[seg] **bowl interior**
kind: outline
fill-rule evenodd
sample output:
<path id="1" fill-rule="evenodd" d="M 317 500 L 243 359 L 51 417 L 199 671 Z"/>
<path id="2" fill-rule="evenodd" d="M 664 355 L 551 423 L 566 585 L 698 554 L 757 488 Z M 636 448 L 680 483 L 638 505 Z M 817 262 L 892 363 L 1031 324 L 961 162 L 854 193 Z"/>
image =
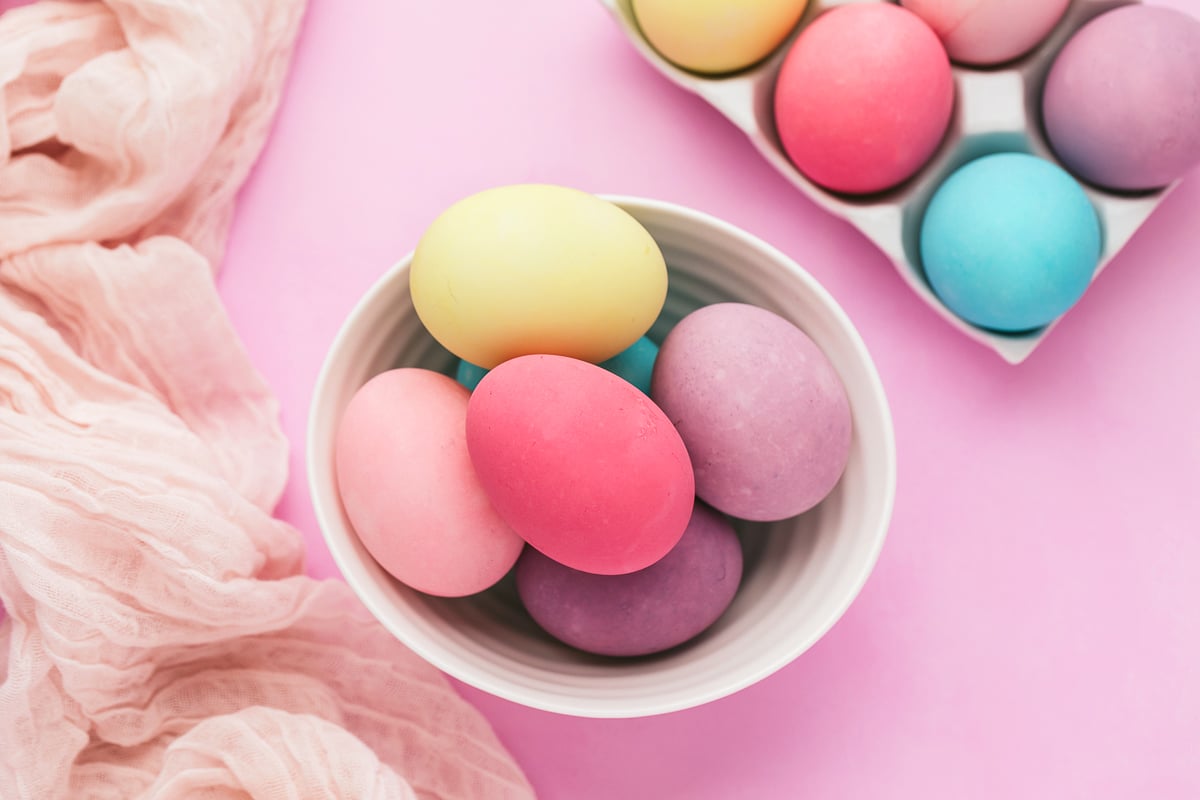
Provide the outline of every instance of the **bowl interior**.
<path id="1" fill-rule="evenodd" d="M 813 644 L 839 618 L 862 587 L 881 549 L 891 512 L 895 481 L 894 439 L 886 399 L 871 360 L 851 323 L 829 295 L 810 277 L 780 253 L 734 227 L 700 213 L 653 201 L 610 197 L 648 228 L 664 252 L 671 276 L 667 302 L 650 335 L 659 341 L 679 318 L 699 306 L 731 299 L 765 307 L 791 320 L 812 337 L 836 366 L 848 390 L 854 421 L 852 450 L 845 474 L 834 492 L 814 510 L 784 522 L 740 526 L 747 561 L 742 586 L 727 613 L 701 637 L 663 654 L 632 659 L 594 657 L 561 644 L 544 634 L 522 609 L 509 576 L 493 589 L 471 598 L 448 599 L 425 596 L 395 581 L 374 562 L 353 532 L 336 492 L 333 445 L 338 419 L 356 390 L 374 375 L 396 366 L 419 366 L 453 374 L 455 359 L 427 334 L 413 310 L 408 284 L 408 258 L 389 271 L 360 303 L 336 339 L 319 378 L 310 419 L 308 449 L 310 486 L 322 532 L 343 575 L 374 615 L 404 643 L 443 671 L 477 688 L 526 705 L 560 713 L 601 717 L 645 716 L 694 706 L 739 690 L 782 667 Z"/>

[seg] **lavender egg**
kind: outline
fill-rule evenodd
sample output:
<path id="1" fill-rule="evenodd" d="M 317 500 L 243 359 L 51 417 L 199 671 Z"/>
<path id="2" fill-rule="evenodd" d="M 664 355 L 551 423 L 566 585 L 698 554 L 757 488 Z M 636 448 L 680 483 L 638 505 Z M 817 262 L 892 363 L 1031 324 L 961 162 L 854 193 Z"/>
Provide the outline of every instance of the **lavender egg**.
<path id="1" fill-rule="evenodd" d="M 851 441 L 851 412 L 846 392 L 838 373 L 816 344 L 791 322 L 763 308 L 739 303 L 723 303 L 702 307 L 683 318 L 664 340 L 654 369 L 651 396 L 677 428 L 692 461 L 698 497 L 730 516 L 757 521 L 781 520 L 806 511 L 821 501 L 835 487 L 848 461 Z"/>
<path id="2" fill-rule="evenodd" d="M 1056 155 L 1076 175 L 1099 186 L 1120 190 L 1147 190 L 1167 186 L 1200 161 L 1200 21 L 1177 10 L 1135 4 L 1104 13 L 1079 30 L 1059 53 L 1045 83 L 1043 105 L 1045 130 Z"/>
<path id="3" fill-rule="evenodd" d="M 569 568 L 531 548 L 526 548 L 516 566 L 516 584 L 520 598 L 531 616 L 550 636 L 585 652 L 609 656 L 637 656 L 660 652 L 694 638 L 713 624 L 730 605 L 741 580 L 743 558 L 739 542 L 729 521 L 712 510 L 697 503 L 682 538 L 661 560 L 639 571 L 620 575 L 598 575 Z"/>

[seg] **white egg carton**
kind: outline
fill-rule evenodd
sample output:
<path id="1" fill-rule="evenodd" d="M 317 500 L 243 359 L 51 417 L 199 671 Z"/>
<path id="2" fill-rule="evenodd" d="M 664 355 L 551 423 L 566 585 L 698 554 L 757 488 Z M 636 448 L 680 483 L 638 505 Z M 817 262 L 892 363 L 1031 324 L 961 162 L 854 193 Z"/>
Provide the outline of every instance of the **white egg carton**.
<path id="1" fill-rule="evenodd" d="M 765 158 L 815 203 L 854 225 L 887 254 L 903 279 L 925 302 L 954 327 L 1015 365 L 1026 359 L 1060 320 L 1033 332 L 1008 334 L 981 329 L 958 318 L 934 294 L 920 269 L 919 236 L 920 222 L 934 192 L 954 170 L 971 160 L 995 152 L 1025 152 L 1059 163 L 1048 146 L 1040 122 L 1041 87 L 1058 52 L 1074 32 L 1099 14 L 1138 0 L 1075 0 L 1049 37 L 1034 52 L 1001 67 L 975 68 L 953 65 L 957 96 L 949 131 L 935 155 L 917 175 L 898 187 L 879 194 L 858 197 L 831 192 L 809 181 L 794 167 L 783 150 L 774 125 L 773 97 L 777 73 L 795 37 L 818 15 L 837 6 L 886 0 L 811 0 L 799 25 L 773 55 L 751 68 L 726 76 L 708 76 L 685 71 L 662 58 L 643 38 L 628 0 L 599 0 L 609 9 L 639 53 L 672 82 L 702 97 L 742 130 Z M 1083 184 L 1100 217 L 1104 238 L 1101 258 L 1093 282 L 1176 184 L 1153 193 L 1116 194 Z"/>

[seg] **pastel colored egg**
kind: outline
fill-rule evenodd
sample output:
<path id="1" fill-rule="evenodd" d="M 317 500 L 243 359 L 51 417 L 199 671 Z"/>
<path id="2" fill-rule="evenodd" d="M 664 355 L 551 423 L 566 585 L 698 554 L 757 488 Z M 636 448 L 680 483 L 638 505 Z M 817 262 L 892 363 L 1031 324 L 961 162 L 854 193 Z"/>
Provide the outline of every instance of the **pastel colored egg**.
<path id="1" fill-rule="evenodd" d="M 722 73 L 736 71 L 761 61 L 783 42 L 799 21 L 807 4 L 807 0 L 632 0 L 632 9 L 641 31 L 651 45 L 666 59 L 685 69 L 703 73 Z"/>
<path id="2" fill-rule="evenodd" d="M 407 367 L 379 374 L 358 390 L 341 417 L 335 441 L 336 476 L 342 504 L 357 536 L 380 566 L 402 583 L 425 593 L 443 596 L 464 596 L 487 589 L 505 575 L 517 559 L 524 543 L 495 511 L 475 475 L 467 449 L 465 432 L 468 392 L 444 374 Z"/>
<path id="3" fill-rule="evenodd" d="M 468 449 L 481 485 L 502 518 L 531 545 L 568 567 L 599 574 L 622 574 L 645 568 L 665 555 L 680 538 L 691 514 L 694 492 L 692 468 L 683 442 L 662 411 L 633 385 L 595 365 L 563 356 L 537 355 L 509 359 L 489 372 L 471 395 L 466 424 Z"/>
<path id="4" fill-rule="evenodd" d="M 598 363 L 626 349 L 648 330 L 664 304 L 668 276 L 661 251 L 645 228 L 617 205 L 578 190 L 546 185 L 519 185 L 487 190 L 456 203 L 435 220 L 421 238 L 413 257 L 409 281 L 415 310 L 433 337 L 458 357 L 485 369 L 516 356 L 537 353 L 560 354 Z"/>
<path id="5" fill-rule="evenodd" d="M 1073 306 L 1089 286 L 1101 253 L 1102 235 L 1096 212 L 1077 181 L 1055 164 L 1025 154 L 1007 153 L 979 158 L 958 169 L 936 192 L 921 223 L 920 246 L 924 269 L 932 288 L 951 311 L 975 325 L 995 330 L 1015 332 L 1036 329 L 1049 323 Z"/>
<path id="6" fill-rule="evenodd" d="M 1135 191 L 1159 188 L 1170 184 L 1200 162 L 1200 21 L 1175 9 L 1138 5 L 1119 8 L 1101 15 L 1079 30 L 1062 49 L 1049 72 L 1043 95 L 1044 126 L 1052 148 L 1060 160 L 1080 178 L 1110 189 Z"/>
<path id="7" fill-rule="evenodd" d="M 963 64 L 978 65 L 994 65 L 1013 60 L 1032 50 L 1047 37 L 1064 15 L 1071 0 L 901 0 L 901 4 L 922 18 L 938 35 L 952 59 Z"/>
<path id="8" fill-rule="evenodd" d="M 728 519 L 698 503 L 680 540 L 663 558 L 645 569 L 622 575 L 596 575 L 569 568 L 528 547 L 517 563 L 516 584 L 520 598 L 533 619 L 554 638 L 581 650 L 606 656 L 637 656 L 660 652 L 686 642 L 710 627 L 732 602 L 741 580 L 743 557 L 739 541 Z"/>
<path id="9" fill-rule="evenodd" d="M 838 373 L 815 343 L 792 323 L 765 309 L 740 303 L 723 303 L 702 307 L 683 318 L 664 339 L 654 371 L 651 395 L 679 431 L 693 463 L 697 496 L 718 510 L 742 519 L 761 521 L 781 520 L 806 511 L 824 499 L 836 485 L 848 461 L 852 428 L 849 401 Z"/>
<path id="10" fill-rule="evenodd" d="M 655 360 L 658 352 L 658 346 L 648 337 L 643 336 L 631 346 L 615 356 L 600 363 L 599 366 L 629 382 L 645 393 L 649 394 L 651 377 Z M 467 362 L 460 360 L 456 370 L 456 380 L 468 389 L 473 390 L 488 371 Z"/>
<path id="11" fill-rule="evenodd" d="M 894 187 L 914 175 L 935 153 L 947 130 L 954 104 L 954 85 L 947 53 L 933 31 L 915 15 L 895 5 L 881 3 L 840 6 L 821 15 L 800 34 L 781 67 L 774 95 L 776 126 L 786 153 L 798 169 L 812 181 L 835 192 L 867 195 Z"/>

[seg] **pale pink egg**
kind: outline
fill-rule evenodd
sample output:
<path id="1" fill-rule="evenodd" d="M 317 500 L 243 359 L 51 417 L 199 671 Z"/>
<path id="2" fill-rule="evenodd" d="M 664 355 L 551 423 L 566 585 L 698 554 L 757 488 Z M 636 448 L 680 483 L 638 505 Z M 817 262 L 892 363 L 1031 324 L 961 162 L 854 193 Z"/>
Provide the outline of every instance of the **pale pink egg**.
<path id="1" fill-rule="evenodd" d="M 939 36 L 953 61 L 973 65 L 993 65 L 1009 61 L 1026 54 L 1046 38 L 1065 13 L 1071 0 L 901 0 L 902 5 L 922 18 Z"/>
<path id="2" fill-rule="evenodd" d="M 428 370 L 404 367 L 377 375 L 356 393 L 341 418 L 336 440 L 336 470 L 340 499 L 356 533 L 373 558 L 396 579 L 419 591 L 442 596 L 466 596 L 490 587 L 508 572 L 521 552 L 524 543 L 496 513 L 476 477 L 467 451 L 465 429 L 469 392 L 451 378 Z"/>

